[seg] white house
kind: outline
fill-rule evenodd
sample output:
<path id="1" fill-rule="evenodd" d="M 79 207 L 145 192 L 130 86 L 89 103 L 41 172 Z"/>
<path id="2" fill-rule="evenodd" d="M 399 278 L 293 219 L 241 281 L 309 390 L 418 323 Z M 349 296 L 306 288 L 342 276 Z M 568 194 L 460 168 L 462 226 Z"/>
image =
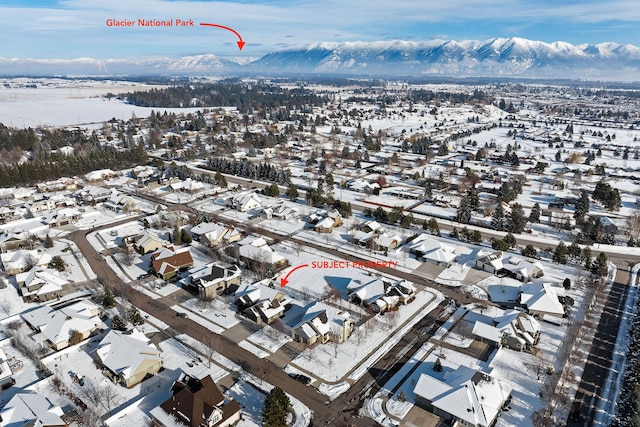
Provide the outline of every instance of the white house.
<path id="1" fill-rule="evenodd" d="M 147 375 L 155 375 L 162 366 L 161 351 L 156 348 L 142 332 L 134 328 L 130 331 L 124 332 L 112 330 L 103 338 L 94 352 L 98 362 L 107 369 L 119 380 L 121 384 L 129 388 L 143 381 Z"/>
<path id="2" fill-rule="evenodd" d="M 429 372 L 421 374 L 414 388 L 415 400 L 416 405 L 438 416 L 454 425 L 474 427 L 489 427 L 494 425 L 504 406 L 511 400 L 511 386 L 504 382 L 484 372 L 461 365 L 454 370 L 447 369 L 444 373 Z M 440 373 L 439 377 L 434 376 Z"/>
<path id="3" fill-rule="evenodd" d="M 0 411 L 0 427 L 36 426 L 39 427 L 56 427 L 69 425 L 61 418 L 64 414 L 62 409 L 54 404 L 47 398 L 38 394 L 32 393 L 16 393 Z"/>
<path id="4" fill-rule="evenodd" d="M 98 316 L 99 312 L 99 307 L 89 301 L 80 301 L 60 309 L 56 310 L 48 306 L 43 306 L 22 314 L 21 317 L 36 331 L 40 333 L 33 338 L 46 343 L 55 350 L 60 350 L 67 347 L 72 344 L 71 339 L 75 332 L 80 334 L 79 338 L 83 340 L 87 339 L 92 333 L 104 325 Z"/>

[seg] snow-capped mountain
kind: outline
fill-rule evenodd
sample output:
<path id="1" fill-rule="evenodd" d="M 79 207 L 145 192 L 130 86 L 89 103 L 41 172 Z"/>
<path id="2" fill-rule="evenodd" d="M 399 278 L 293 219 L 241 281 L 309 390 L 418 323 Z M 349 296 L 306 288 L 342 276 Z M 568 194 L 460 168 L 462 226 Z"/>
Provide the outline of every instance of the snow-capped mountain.
<path id="1" fill-rule="evenodd" d="M 242 64 L 209 54 L 172 59 L 122 60 L 118 59 L 100 60 L 82 58 L 70 60 L 0 59 L 0 75 L 117 75 L 170 74 L 263 73 L 268 72 L 294 74 L 299 73 L 317 73 L 378 76 L 423 76 L 436 75 L 458 77 L 470 76 L 497 77 L 570 78 L 613 80 L 640 80 L 640 48 L 632 45 L 622 45 L 609 42 L 592 45 L 588 44 L 574 45 L 561 41 L 548 43 L 517 38 L 496 38 L 483 41 L 468 40 L 464 41 L 436 40 L 422 42 L 404 41 L 352 42 L 326 42 L 272 52 L 254 61 Z"/>
<path id="2" fill-rule="evenodd" d="M 614 43 L 603 43 L 595 45 L 574 45 L 564 42 L 547 43 L 517 38 L 496 38 L 484 41 L 454 41 L 436 40 L 424 42 L 395 41 L 369 42 L 316 43 L 302 48 L 292 48 L 271 53 L 250 64 L 251 68 L 271 71 L 382 75 L 434 75 L 467 76 L 506 76 L 570 78 L 640 79 L 640 48 L 630 45 L 621 45 Z"/>
<path id="3" fill-rule="evenodd" d="M 20 59 L 0 58 L 0 75 L 88 75 L 92 76 L 107 75 L 179 74 L 198 74 L 233 71 L 241 67 L 238 63 L 224 59 L 212 54 L 205 54 L 174 59 L 170 58 L 133 60 L 115 59 L 100 60 L 89 58 L 81 58 L 68 60 L 56 59 Z"/>

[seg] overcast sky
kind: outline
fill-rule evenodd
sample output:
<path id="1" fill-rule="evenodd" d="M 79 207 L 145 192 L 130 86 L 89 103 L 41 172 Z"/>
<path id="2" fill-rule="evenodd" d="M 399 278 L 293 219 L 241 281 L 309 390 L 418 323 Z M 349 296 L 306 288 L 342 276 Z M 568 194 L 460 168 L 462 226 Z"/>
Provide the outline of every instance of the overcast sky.
<path id="1" fill-rule="evenodd" d="M 547 42 L 564 41 L 574 44 L 610 42 L 640 46 L 640 0 L 591 1 L 587 0 L 389 0 L 300 0 L 296 1 L 282 0 L 191 1 L 181 0 L 3 0 L 0 6 L 0 58 L 99 58 L 173 57 L 211 53 L 229 58 L 258 57 L 270 51 L 320 41 L 366 41 L 399 39 L 418 41 L 435 39 L 484 40 L 496 37 L 519 37 Z M 192 19 L 196 25 L 192 28 L 116 28 L 105 25 L 108 18 L 120 20 L 157 19 Z M 231 27 L 239 32 L 246 44 L 242 52 L 238 51 L 236 34 L 221 29 L 199 26 L 200 22 L 215 23 Z"/>

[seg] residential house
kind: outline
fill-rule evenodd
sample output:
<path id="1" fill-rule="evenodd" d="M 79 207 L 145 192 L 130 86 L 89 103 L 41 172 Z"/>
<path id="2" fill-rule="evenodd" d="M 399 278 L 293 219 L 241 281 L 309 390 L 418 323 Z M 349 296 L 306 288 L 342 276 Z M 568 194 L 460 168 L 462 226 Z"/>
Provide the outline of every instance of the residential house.
<path id="1" fill-rule="evenodd" d="M 237 230 L 235 228 L 213 223 L 208 223 L 204 222 L 197 225 L 190 230 L 193 238 L 205 246 L 214 247 L 223 244 L 232 243 L 241 240 L 241 233 Z"/>
<path id="2" fill-rule="evenodd" d="M 20 219 L 23 217 L 22 213 L 22 209 L 14 207 L 2 206 L 0 208 L 0 224 L 3 224 Z"/>
<path id="3" fill-rule="evenodd" d="M 32 215 L 39 212 L 48 211 L 55 209 L 56 205 L 55 200 L 46 195 L 40 194 L 30 200 L 26 202 L 21 206 L 29 213 Z"/>
<path id="4" fill-rule="evenodd" d="M 531 314 L 539 317 L 545 320 L 549 320 L 555 323 L 561 318 L 565 316 L 565 309 L 559 298 L 565 296 L 565 291 L 563 287 L 557 286 L 553 286 L 549 283 L 529 283 L 521 285 L 520 304 Z"/>
<path id="5" fill-rule="evenodd" d="M 65 191 L 73 191 L 77 189 L 77 181 L 72 178 L 64 178 L 64 177 L 56 180 L 48 181 L 36 184 L 36 191 L 39 193 L 43 193 Z"/>
<path id="6" fill-rule="evenodd" d="M 35 301 L 42 302 L 50 300 L 59 296 L 63 293 L 63 288 L 70 283 L 52 272 L 36 268 L 34 268 L 27 272 L 16 274 L 16 281 L 21 294 L 24 300 L 28 302 Z"/>
<path id="7" fill-rule="evenodd" d="M 438 378 L 426 373 L 421 374 L 414 388 L 415 400 L 416 405 L 438 416 L 452 425 L 475 427 L 489 427 L 495 425 L 498 417 L 511 398 L 511 386 L 504 382 L 484 372 L 461 365 L 454 370 L 446 369 Z M 433 375 L 438 374 L 434 370 Z"/>
<path id="8" fill-rule="evenodd" d="M 159 213 L 147 216 L 142 220 L 143 224 L 146 228 L 158 228 L 163 226 L 166 224 L 172 224 L 176 226 L 180 226 L 185 224 L 189 222 L 189 218 L 188 214 L 184 212 L 170 211 L 161 211 Z"/>
<path id="9" fill-rule="evenodd" d="M 74 223 L 78 221 L 83 215 L 76 209 L 72 208 L 61 208 L 55 210 L 51 212 L 43 218 L 43 223 L 47 225 L 51 228 L 55 228 L 60 227 Z"/>
<path id="10" fill-rule="evenodd" d="M 209 374 L 200 380 L 183 373 L 179 379 L 172 384 L 171 391 L 171 396 L 157 407 L 151 410 L 150 414 L 152 418 L 151 427 L 226 427 L 236 425 L 241 419 L 241 408 L 237 401 L 225 398 Z"/>
<path id="11" fill-rule="evenodd" d="M 104 201 L 103 206 L 107 209 L 119 214 L 125 213 L 129 213 L 137 210 L 138 208 L 137 204 L 131 196 L 123 194 L 117 192 L 113 192 L 108 199 Z"/>
<path id="12" fill-rule="evenodd" d="M 335 227 L 335 223 L 334 219 L 329 217 L 326 217 L 321 220 L 314 226 L 314 230 L 319 233 L 331 233 Z"/>
<path id="13" fill-rule="evenodd" d="M 377 235 L 372 239 L 373 243 L 370 247 L 374 248 L 377 250 L 387 252 L 391 251 L 399 247 L 402 243 L 402 239 L 399 235 L 395 234 L 390 234 L 385 233 Z"/>
<path id="14" fill-rule="evenodd" d="M 62 419 L 64 414 L 62 409 L 54 404 L 47 398 L 38 394 L 32 393 L 16 393 L 0 411 L 0 427 L 65 427 L 69 425 Z"/>
<path id="15" fill-rule="evenodd" d="M 374 220 L 368 220 L 363 223 L 359 226 L 360 230 L 361 230 L 366 233 L 376 233 L 380 234 L 384 232 L 384 230 L 381 224 Z"/>
<path id="16" fill-rule="evenodd" d="M 199 298 L 206 299 L 212 299 L 227 292 L 231 286 L 236 286 L 240 285 L 242 273 L 238 266 L 219 262 L 213 262 L 200 267 L 189 270 L 189 276 L 185 282 L 185 288 L 190 288 L 197 292 Z"/>
<path id="17" fill-rule="evenodd" d="M 103 169 L 101 170 L 97 170 L 90 172 L 85 175 L 85 178 L 88 182 L 93 183 L 101 182 L 112 178 L 115 176 L 115 172 L 110 169 Z"/>
<path id="18" fill-rule="evenodd" d="M 151 260 L 152 268 L 156 275 L 162 279 L 167 280 L 177 275 L 178 272 L 185 270 L 193 266 L 193 259 L 188 247 L 177 249 L 170 245 L 169 247 L 161 248 L 155 251 L 151 256 Z"/>
<path id="19" fill-rule="evenodd" d="M 248 264 L 249 268 L 256 269 L 265 269 L 272 274 L 283 269 L 288 265 L 288 261 L 267 244 L 266 240 L 259 238 L 248 237 L 237 243 L 239 246 L 238 251 L 240 259 Z"/>
<path id="20" fill-rule="evenodd" d="M 441 242 L 435 239 L 430 235 L 426 233 L 423 233 L 407 244 L 409 251 L 416 256 L 416 259 L 433 264 L 441 266 L 448 267 L 456 260 L 456 246 Z"/>
<path id="21" fill-rule="evenodd" d="M 162 366 L 161 352 L 155 345 L 151 344 L 148 338 L 138 329 L 134 328 L 130 331 L 123 331 L 110 330 L 106 336 L 101 340 L 94 352 L 95 357 L 97 362 L 111 373 L 114 379 L 124 386 L 130 388 L 140 383 L 149 376 L 157 374 Z"/>
<path id="22" fill-rule="evenodd" d="M 14 251 L 0 254 L 0 260 L 3 266 L 4 272 L 7 275 L 14 275 L 29 270 L 34 267 L 39 267 L 46 268 L 53 258 L 45 252 L 41 252 L 37 250 L 27 250 L 21 249 Z"/>
<path id="23" fill-rule="evenodd" d="M 225 205 L 233 209 L 241 212 L 245 212 L 257 209 L 262 206 L 262 202 L 258 195 L 254 191 L 241 193 L 229 198 L 225 201 Z"/>
<path id="24" fill-rule="evenodd" d="M 7 361 L 7 357 L 2 348 L 0 348 L 0 391 L 16 383 L 12 376 L 13 374 L 11 367 Z"/>
<path id="25" fill-rule="evenodd" d="M 103 327 L 103 323 L 98 316 L 100 310 L 98 306 L 89 301 L 80 301 L 60 309 L 56 310 L 48 306 L 42 306 L 21 315 L 25 322 L 34 330 L 38 332 L 34 339 L 45 343 L 57 351 L 67 347 L 73 345 L 72 340 L 78 340 L 78 342 L 87 339 L 94 332 Z M 76 336 L 73 334 L 80 334 Z"/>
<path id="26" fill-rule="evenodd" d="M 182 192 L 190 194 L 196 194 L 204 190 L 204 185 L 202 182 L 193 180 L 190 177 L 185 180 L 170 184 L 168 187 L 171 192 Z"/>
<path id="27" fill-rule="evenodd" d="M 283 294 L 280 290 L 270 286 L 271 280 L 267 279 L 254 284 L 241 286 L 235 293 L 235 303 L 239 310 L 246 317 L 260 324 L 271 324 L 277 319 L 283 316 L 284 312 L 288 309 L 292 300 Z"/>
<path id="28" fill-rule="evenodd" d="M 532 316 L 517 310 L 512 309 L 501 312 L 503 313 L 495 316 L 482 316 L 474 322 L 472 333 L 476 340 L 493 345 L 497 347 L 504 347 L 519 351 L 531 351 L 532 347 L 537 344 L 540 336 L 541 326 L 539 322 Z M 493 310 L 501 310 L 497 308 Z"/>
<path id="29" fill-rule="evenodd" d="M 161 238 L 156 234 L 146 230 L 143 235 L 135 237 L 135 242 L 132 242 L 137 251 L 142 254 L 146 254 L 157 250 L 166 246 L 169 246 L 169 242 Z"/>
<path id="30" fill-rule="evenodd" d="M 88 186 L 83 189 L 80 193 L 84 202 L 91 203 L 93 204 L 103 202 L 109 199 L 112 194 L 112 190 L 108 188 L 96 186 Z"/>
<path id="31" fill-rule="evenodd" d="M 288 220 L 298 218 L 300 213 L 298 207 L 289 207 L 286 203 L 282 202 L 275 205 L 263 208 L 260 212 L 259 216 L 269 219 Z"/>
<path id="32" fill-rule="evenodd" d="M 369 307 L 375 312 L 385 312 L 393 309 L 400 304 L 407 304 L 411 302 L 415 299 L 416 289 L 414 284 L 405 280 L 392 281 L 370 276 L 362 276 L 358 278 L 351 279 L 347 286 L 348 295 L 348 299 L 355 304 Z M 331 282 L 334 278 L 325 278 L 329 284 L 333 286 Z"/>
<path id="33" fill-rule="evenodd" d="M 329 233 L 335 228 L 343 224 L 343 218 L 341 214 L 336 210 L 330 211 L 323 210 L 319 210 L 309 215 L 308 219 L 308 223 L 313 226 L 314 230 L 321 233 Z"/>
<path id="34" fill-rule="evenodd" d="M 290 328 L 291 337 L 296 341 L 301 342 L 310 346 L 316 343 L 326 343 L 330 341 L 344 342 L 350 335 L 354 328 L 354 321 L 348 312 L 341 310 L 320 302 L 313 302 L 303 308 Z"/>
<path id="35" fill-rule="evenodd" d="M 132 176 L 136 179 L 138 187 L 142 188 L 149 184 L 152 181 L 158 178 L 159 174 L 157 168 L 148 166 L 136 166 L 131 172 Z"/>
<path id="36" fill-rule="evenodd" d="M 510 255 L 505 255 L 502 251 L 498 251 L 478 258 L 475 263 L 475 267 L 496 275 L 504 274 L 523 282 L 527 282 L 533 279 L 538 278 L 543 276 L 544 272 L 542 264 L 538 261 L 534 262 L 529 262 L 518 256 Z"/>
<path id="37" fill-rule="evenodd" d="M 29 232 L 25 231 L 16 232 L 12 231 L 8 231 L 0 235 L 0 252 L 6 253 L 7 252 L 22 249 L 31 246 L 31 241 L 33 240 L 33 236 Z"/>

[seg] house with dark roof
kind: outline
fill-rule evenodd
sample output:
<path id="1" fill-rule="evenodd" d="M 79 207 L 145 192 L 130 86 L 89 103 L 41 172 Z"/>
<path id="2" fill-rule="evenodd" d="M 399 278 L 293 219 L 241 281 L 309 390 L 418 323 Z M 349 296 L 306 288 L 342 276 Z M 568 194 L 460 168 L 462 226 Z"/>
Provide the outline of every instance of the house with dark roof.
<path id="1" fill-rule="evenodd" d="M 177 275 L 180 270 L 184 270 L 193 266 L 194 261 L 188 247 L 176 249 L 172 246 L 159 249 L 152 254 L 151 259 L 152 268 L 156 275 L 162 279 L 167 280 Z"/>
<path id="2" fill-rule="evenodd" d="M 232 286 L 236 287 L 240 285 L 242 274 L 238 266 L 220 262 L 213 262 L 200 267 L 189 269 L 190 275 L 185 282 L 184 287 L 191 288 L 197 293 L 200 298 L 209 299 L 214 298 L 224 293 Z"/>
<path id="3" fill-rule="evenodd" d="M 241 408 L 237 401 L 225 397 L 209 375 L 201 379 L 194 378 L 184 372 L 178 381 L 174 382 L 171 389 L 171 397 L 150 412 L 152 419 L 152 427 L 227 427 L 235 424 L 241 419 Z"/>

